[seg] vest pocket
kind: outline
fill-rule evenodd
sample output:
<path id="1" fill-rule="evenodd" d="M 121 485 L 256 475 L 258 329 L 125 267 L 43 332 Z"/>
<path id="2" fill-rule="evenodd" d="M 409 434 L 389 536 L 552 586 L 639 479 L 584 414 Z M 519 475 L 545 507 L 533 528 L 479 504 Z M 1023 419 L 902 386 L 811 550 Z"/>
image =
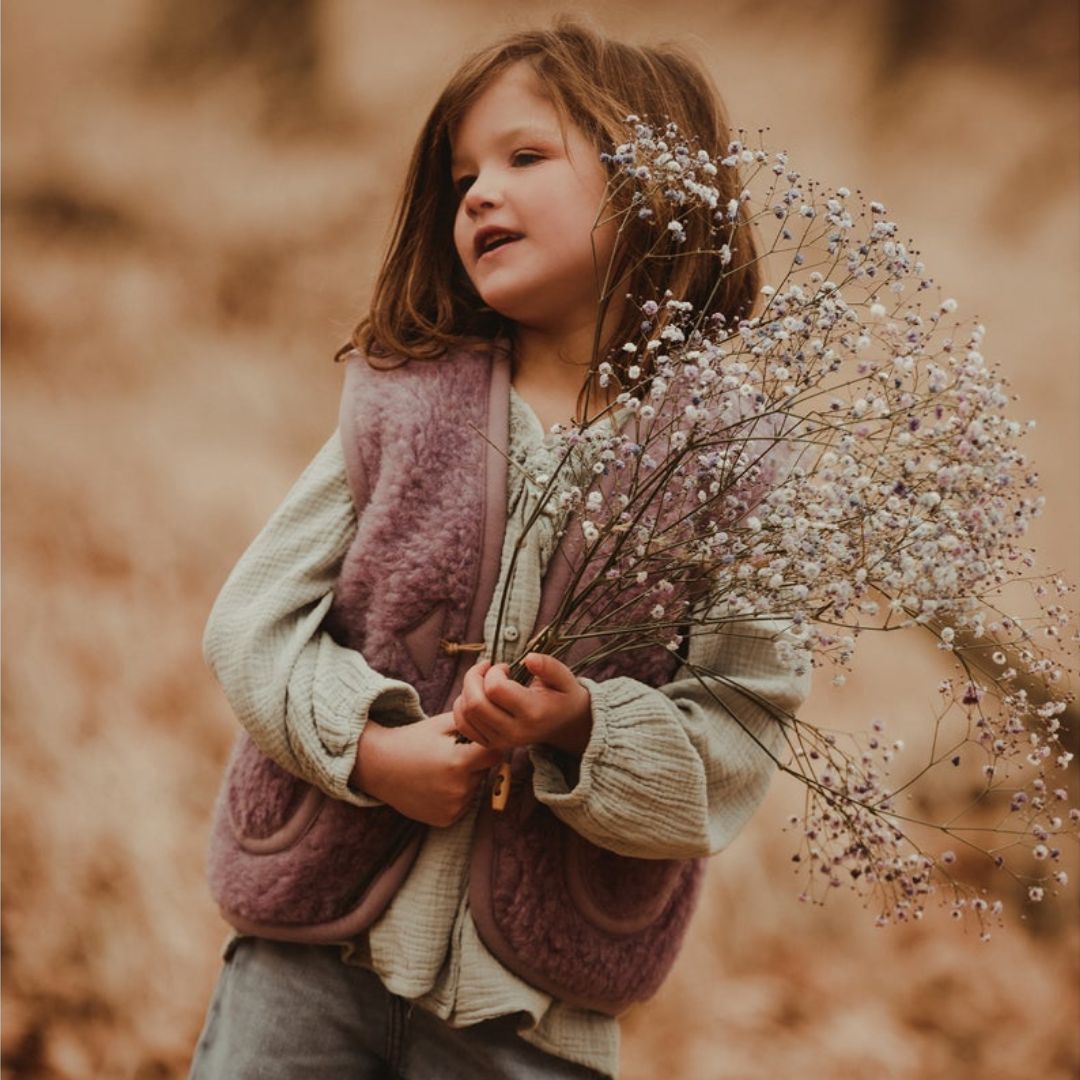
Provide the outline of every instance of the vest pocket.
<path id="1" fill-rule="evenodd" d="M 244 849 L 254 853 L 267 854 L 284 850 L 296 843 L 317 816 L 326 797 L 314 787 L 283 769 L 259 750 L 247 734 L 242 735 L 229 767 L 225 784 L 229 820 L 237 842 Z"/>
<path id="2" fill-rule="evenodd" d="M 507 810 L 496 814 L 485 801 L 478 814 L 470 877 L 470 909 L 481 940 L 499 962 L 526 981 L 566 1003 L 615 1015 L 655 993 L 673 964 L 698 895 L 703 863 L 699 860 L 646 860 L 619 855 L 591 844 L 567 826 L 533 797 L 527 755 L 515 755 L 515 777 Z"/>
<path id="3" fill-rule="evenodd" d="M 591 843 L 569 828 L 563 827 L 564 867 L 567 890 L 576 907 L 591 924 L 610 934 L 635 934 L 654 924 L 663 914 L 682 878 L 684 863 L 668 860 L 636 858 L 620 855 Z"/>
<path id="4" fill-rule="evenodd" d="M 412 867 L 427 830 L 387 806 L 360 808 L 330 797 L 271 762 L 244 733 L 235 748 L 215 809 L 207 861 L 210 890 L 226 921 L 241 932 L 262 937 L 319 944 L 336 943 L 360 932 L 381 914 Z"/>

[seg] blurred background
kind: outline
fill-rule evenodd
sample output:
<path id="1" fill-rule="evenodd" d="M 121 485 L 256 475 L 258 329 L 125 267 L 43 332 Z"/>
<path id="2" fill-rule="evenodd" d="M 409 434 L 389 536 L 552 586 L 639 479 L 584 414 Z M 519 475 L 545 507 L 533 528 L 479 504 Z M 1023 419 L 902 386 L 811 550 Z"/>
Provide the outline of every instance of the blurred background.
<path id="1" fill-rule="evenodd" d="M 1039 421 L 1031 446 L 1051 504 L 1033 537 L 1046 563 L 1077 580 L 1080 272 L 1078 13 L 1070 0 L 678 0 L 567 5 L 425 0 L 9 0 L 3 6 L 4 655 L 3 660 L 3 1077 L 182 1078 L 203 1019 L 227 930 L 208 897 L 202 869 L 211 805 L 237 725 L 201 660 L 200 637 L 212 601 L 231 566 L 335 425 L 341 372 L 330 360 L 363 312 L 411 144 L 435 96 L 462 56 L 501 33 L 571 10 L 632 41 L 678 40 L 699 54 L 716 77 L 736 126 L 762 127 L 807 175 L 881 199 L 962 311 L 988 324 L 984 353 L 1002 362 L 1020 399 L 1016 414 Z M 837 889 L 823 908 L 800 904 L 783 823 L 800 792 L 779 780 L 752 825 L 710 868 L 706 897 L 676 971 L 659 996 L 624 1021 L 624 1078 L 1070 1077 L 1080 1069 L 1077 889 L 1036 908 L 1005 877 L 989 881 L 1007 901 L 1008 920 L 988 945 L 938 912 L 916 926 L 879 930 L 857 899 Z M 805 715 L 857 727 L 876 716 L 916 748 L 933 707 L 935 651 L 891 637 L 865 646 L 858 671 L 842 692 L 820 684 Z"/>

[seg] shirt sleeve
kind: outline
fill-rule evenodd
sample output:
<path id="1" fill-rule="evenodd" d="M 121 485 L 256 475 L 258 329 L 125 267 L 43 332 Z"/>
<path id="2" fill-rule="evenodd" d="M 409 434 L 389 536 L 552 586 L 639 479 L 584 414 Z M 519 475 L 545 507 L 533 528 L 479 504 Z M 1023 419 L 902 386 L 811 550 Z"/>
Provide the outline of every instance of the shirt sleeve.
<path id="1" fill-rule="evenodd" d="M 357 526 L 356 509 L 347 481 L 340 435 L 336 431 L 314 458 L 229 575 L 212 609 L 203 637 L 203 654 L 238 718 L 260 750 L 282 767 L 332 796 L 358 806 L 377 805 L 379 801 L 349 785 L 358 743 L 368 718 L 394 724 L 424 718 L 415 688 L 377 673 L 358 651 L 339 645 L 321 625 L 333 601 L 333 588 Z"/>
<path id="2" fill-rule="evenodd" d="M 532 749 L 535 796 L 569 826 L 595 844 L 624 855 L 658 858 L 693 858 L 718 853 L 732 841 L 765 795 L 783 739 L 783 716 L 794 714 L 809 692 L 809 672 L 797 673 L 781 663 L 775 648 L 776 635 L 784 633 L 787 625 L 777 620 L 738 621 L 691 636 L 689 656 L 676 681 L 656 689 L 624 676 L 600 682 L 582 678 L 591 693 L 593 728 L 575 777 L 559 765 L 558 755 L 543 748 Z M 696 678 L 689 664 L 723 677 Z"/>

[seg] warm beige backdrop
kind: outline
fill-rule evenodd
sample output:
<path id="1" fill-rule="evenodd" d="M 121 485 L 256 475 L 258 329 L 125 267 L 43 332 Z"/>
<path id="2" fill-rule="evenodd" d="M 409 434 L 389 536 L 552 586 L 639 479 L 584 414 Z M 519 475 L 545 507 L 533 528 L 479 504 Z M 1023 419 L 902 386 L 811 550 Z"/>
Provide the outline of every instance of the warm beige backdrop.
<path id="1" fill-rule="evenodd" d="M 444 79 L 466 50 L 558 9 L 546 4 L 470 2 L 330 0 L 9 0 L 3 5 L 4 691 L 3 1077 L 181 1077 L 201 1023 L 225 931 L 206 894 L 201 866 L 211 802 L 236 724 L 200 660 L 200 635 L 210 603 L 232 564 L 334 424 L 340 373 L 329 361 L 362 309 L 412 138 Z M 807 174 L 881 198 L 948 290 L 989 325 L 984 351 L 1004 362 L 1038 431 L 1033 443 L 1051 502 L 1035 538 L 1049 563 L 1077 576 L 1078 354 L 1077 17 L 1069 0 L 670 1 L 579 4 L 606 29 L 633 38 L 675 37 L 698 50 L 716 76 L 737 124 L 765 126 Z M 1078 1067 L 1076 890 L 1021 922 L 1019 897 L 1008 889 L 1010 926 L 985 947 L 940 916 L 908 932 L 873 930 L 871 916 L 842 894 L 821 911 L 800 906 L 780 823 L 798 793 L 779 782 L 751 828 L 711 866 L 707 898 L 676 972 L 659 997 L 625 1021 L 625 1078 L 1071 1077 Z M 810 713 L 853 725 L 878 714 L 916 743 L 932 702 L 934 654 L 889 642 L 867 650 L 862 670 L 841 695 L 819 688 Z"/>

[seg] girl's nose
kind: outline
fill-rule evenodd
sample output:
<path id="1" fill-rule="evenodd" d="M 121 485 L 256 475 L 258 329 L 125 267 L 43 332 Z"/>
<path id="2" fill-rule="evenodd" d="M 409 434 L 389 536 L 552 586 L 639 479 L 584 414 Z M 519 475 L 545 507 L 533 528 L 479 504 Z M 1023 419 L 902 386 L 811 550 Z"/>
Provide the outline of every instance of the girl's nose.
<path id="1" fill-rule="evenodd" d="M 463 201 L 467 212 L 474 214 L 484 209 L 492 209 L 501 205 L 502 196 L 498 186 L 490 176 L 486 178 L 482 176 L 475 179 L 466 192 Z"/>

